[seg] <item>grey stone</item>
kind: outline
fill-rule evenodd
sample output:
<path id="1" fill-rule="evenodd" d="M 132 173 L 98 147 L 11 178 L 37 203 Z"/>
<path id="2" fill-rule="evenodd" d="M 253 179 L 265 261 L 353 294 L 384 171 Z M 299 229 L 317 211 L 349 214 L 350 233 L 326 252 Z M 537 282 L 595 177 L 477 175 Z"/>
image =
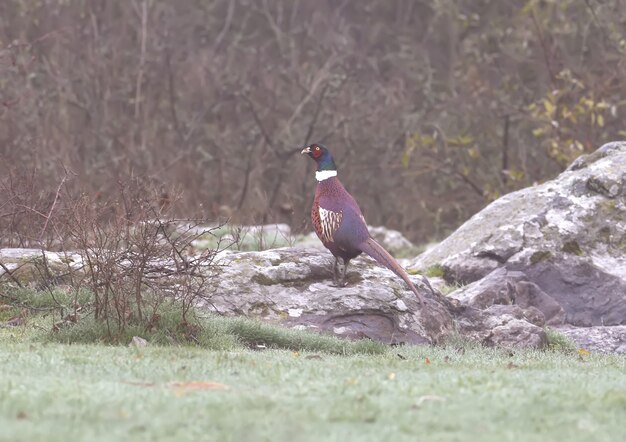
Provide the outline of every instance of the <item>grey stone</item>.
<path id="1" fill-rule="evenodd" d="M 130 343 L 129 342 L 129 346 L 137 348 L 142 348 L 147 347 L 148 343 L 145 339 L 138 336 L 133 336 Z"/>
<path id="2" fill-rule="evenodd" d="M 469 306 L 457 320 L 458 330 L 461 335 L 488 346 L 508 348 L 543 348 L 547 342 L 547 336 L 543 328 L 528 321 L 523 310 L 519 306 L 511 305 L 493 305 L 483 311 Z"/>
<path id="3" fill-rule="evenodd" d="M 347 275 L 348 283 L 347 287 L 333 287 L 332 282 L 332 255 L 328 252 L 315 249 L 283 248 L 259 252 L 222 252 L 217 259 L 222 265 L 214 292 L 201 303 L 201 307 L 223 315 L 244 315 L 260 318 L 267 321 L 305 328 L 351 338 L 368 338 L 389 343 L 439 343 L 454 332 L 454 322 L 451 312 L 437 299 L 431 298 L 420 308 L 414 295 L 399 278 L 367 257 L 359 257 L 351 262 Z M 423 285 L 420 276 L 412 276 L 414 283 L 419 287 Z"/>
<path id="4" fill-rule="evenodd" d="M 573 340 L 577 347 L 601 353 L 609 353 L 626 354 L 626 325 L 618 326 L 604 326 L 582 327 L 574 327 L 568 326 L 555 329 L 559 332 Z"/>
<path id="5" fill-rule="evenodd" d="M 487 323 L 486 326 L 492 329 L 491 335 L 485 340 L 486 344 L 498 347 L 511 348 L 541 348 L 545 346 L 547 342 L 547 337 L 545 331 L 540 327 L 521 319 L 504 320 L 500 323 Z"/>
<path id="6" fill-rule="evenodd" d="M 368 229 L 373 238 L 382 245 L 388 251 L 395 256 L 406 256 L 407 254 L 412 252 L 411 256 L 415 256 L 415 247 L 407 238 L 403 236 L 401 232 L 381 226 L 368 226 Z"/>
<path id="7" fill-rule="evenodd" d="M 268 321 L 354 339 L 367 338 L 391 344 L 438 344 L 459 332 L 486 345 L 538 348 L 545 344 L 543 330 L 530 322 L 544 320 L 541 312 L 530 309 L 527 313 L 518 306 L 514 306 L 515 312 L 494 309 L 485 311 L 461 306 L 457 299 L 430 294 L 425 305 L 419 306 L 413 294 L 399 278 L 367 257 L 360 257 L 351 262 L 348 274 L 349 284 L 345 287 L 333 287 L 331 267 L 333 259 L 329 252 L 316 249 L 284 248 L 261 252 L 223 252 L 218 261 L 223 264 L 214 293 L 201 304 L 203 308 L 224 315 L 243 315 L 255 317 Z M 419 276 L 414 275 L 412 280 L 428 294 Z M 443 281 L 434 278 L 430 281 L 435 288 L 440 287 Z M 493 334 L 491 328 L 497 326 L 497 334 Z"/>
<path id="8" fill-rule="evenodd" d="M 452 298 L 458 300 L 461 304 L 481 309 L 487 309 L 497 305 L 515 305 L 528 312 L 526 319 L 535 324 L 541 326 L 545 324 L 556 325 L 562 324 L 564 319 L 564 312 L 561 306 L 535 284 L 529 281 L 527 276 L 523 272 L 517 271 L 510 271 L 502 267 L 493 271 L 480 280 L 459 288 L 448 295 Z"/>
<path id="9" fill-rule="evenodd" d="M 595 152 L 578 159 L 564 172 L 553 180 L 503 196 L 475 215 L 450 236 L 412 261 L 409 268 L 423 271 L 434 266 L 442 267 L 447 282 L 466 284 L 485 279 L 483 285 L 490 282 L 489 278 L 497 268 L 523 272 L 525 280 L 514 286 L 519 303 L 523 300 L 543 312 L 548 324 L 568 323 L 579 326 L 596 326 L 619 325 L 626 323 L 626 142 L 615 142 L 604 145 Z M 467 305 L 478 305 L 496 295 L 485 290 L 481 296 L 471 294 L 478 289 L 473 285 L 469 292 L 457 295 L 475 299 Z M 500 283 L 498 296 L 506 297 Z"/>

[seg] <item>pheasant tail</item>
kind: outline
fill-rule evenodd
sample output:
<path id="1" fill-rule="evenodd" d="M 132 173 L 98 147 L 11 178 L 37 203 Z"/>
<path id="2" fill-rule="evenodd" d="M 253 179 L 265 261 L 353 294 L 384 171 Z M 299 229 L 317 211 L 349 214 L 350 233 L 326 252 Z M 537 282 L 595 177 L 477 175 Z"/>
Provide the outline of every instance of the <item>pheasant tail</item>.
<path id="1" fill-rule="evenodd" d="M 404 280 L 409 287 L 416 295 L 420 303 L 424 303 L 424 299 L 410 279 L 408 275 L 395 259 L 379 244 L 371 237 L 359 245 L 359 249 L 361 250 L 377 261 L 379 264 L 383 265 L 393 272 L 398 276 Z"/>

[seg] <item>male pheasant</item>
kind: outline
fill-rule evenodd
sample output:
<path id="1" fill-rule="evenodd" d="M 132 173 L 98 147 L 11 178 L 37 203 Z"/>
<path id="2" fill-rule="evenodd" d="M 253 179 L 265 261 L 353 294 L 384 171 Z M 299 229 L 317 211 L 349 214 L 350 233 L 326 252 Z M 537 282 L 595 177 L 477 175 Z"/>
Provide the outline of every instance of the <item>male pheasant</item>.
<path id="1" fill-rule="evenodd" d="M 311 144 L 303 149 L 301 153 L 306 154 L 314 160 L 317 164 L 316 178 L 318 182 L 311 213 L 312 222 L 317 235 L 327 249 L 335 256 L 334 275 L 335 284 L 344 287 L 346 271 L 349 261 L 364 252 L 368 255 L 403 279 L 417 297 L 419 302 L 423 303 L 423 297 L 418 291 L 404 270 L 388 252 L 370 236 L 365 220 L 359 207 L 355 200 L 347 191 L 337 177 L 337 169 L 331 154 L 326 147 L 320 144 Z"/>

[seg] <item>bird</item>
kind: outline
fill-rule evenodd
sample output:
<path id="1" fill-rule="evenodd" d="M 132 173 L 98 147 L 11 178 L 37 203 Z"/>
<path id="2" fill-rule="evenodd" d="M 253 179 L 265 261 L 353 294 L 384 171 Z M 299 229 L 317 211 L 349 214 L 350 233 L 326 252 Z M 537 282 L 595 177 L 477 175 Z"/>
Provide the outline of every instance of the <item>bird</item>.
<path id="1" fill-rule="evenodd" d="M 356 201 L 339 180 L 337 176 L 337 167 L 330 152 L 324 145 L 315 143 L 302 148 L 301 154 L 307 155 L 316 162 L 317 168 L 315 174 L 317 185 L 311 212 L 311 218 L 314 229 L 319 239 L 335 258 L 333 270 L 334 282 L 337 286 L 342 287 L 346 285 L 345 277 L 349 261 L 364 252 L 382 265 L 388 268 L 405 282 L 416 296 L 420 304 L 424 303 L 424 298 L 412 282 L 406 272 L 399 264 L 369 233 L 365 219 Z M 430 284 L 426 283 L 432 292 Z"/>

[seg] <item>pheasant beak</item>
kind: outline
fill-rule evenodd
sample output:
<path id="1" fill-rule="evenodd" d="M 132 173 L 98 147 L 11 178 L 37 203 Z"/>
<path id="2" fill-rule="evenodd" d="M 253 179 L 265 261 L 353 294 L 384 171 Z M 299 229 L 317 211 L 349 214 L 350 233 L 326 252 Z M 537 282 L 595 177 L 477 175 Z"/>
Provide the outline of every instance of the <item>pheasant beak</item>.
<path id="1" fill-rule="evenodd" d="M 310 154 L 311 152 L 311 150 L 309 146 L 305 147 L 301 152 L 301 154 Z"/>

